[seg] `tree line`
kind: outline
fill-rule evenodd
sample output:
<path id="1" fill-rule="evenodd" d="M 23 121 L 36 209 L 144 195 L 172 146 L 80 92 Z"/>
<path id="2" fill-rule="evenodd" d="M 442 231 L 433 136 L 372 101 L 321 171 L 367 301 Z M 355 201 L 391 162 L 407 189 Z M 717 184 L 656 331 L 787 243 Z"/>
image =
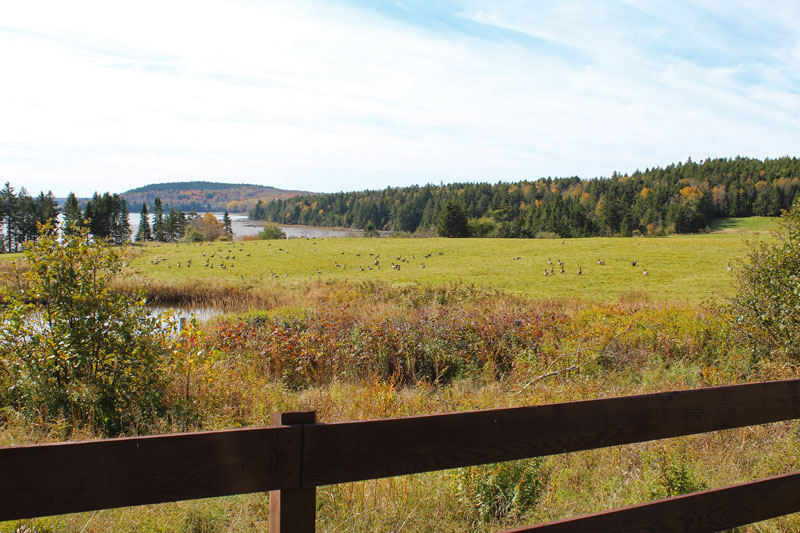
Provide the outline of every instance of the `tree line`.
<path id="1" fill-rule="evenodd" d="M 467 220 L 467 234 L 482 237 L 524 237 L 553 236 L 568 237 L 652 235 L 703 231 L 713 219 L 724 217 L 776 216 L 789 209 L 800 191 L 800 159 L 787 157 L 763 160 L 737 157 L 691 161 L 625 174 L 615 173 L 609 178 L 549 178 L 511 183 L 460 183 L 310 195 L 257 203 L 249 218 L 281 223 L 365 228 L 369 227 L 400 232 L 435 232 L 444 218 L 452 217 L 454 210 L 463 211 Z"/>
<path id="2" fill-rule="evenodd" d="M 96 193 L 83 206 L 73 192 L 69 194 L 62 208 L 58 204 L 52 192 L 42 193 L 33 198 L 24 187 L 17 192 L 8 181 L 0 192 L 0 253 L 21 252 L 26 242 L 34 243 L 41 237 L 39 227 L 49 224 L 51 228 L 60 228 L 68 235 L 75 234 L 85 227 L 93 238 L 103 239 L 114 245 L 120 245 L 131 241 L 131 229 L 127 202 L 117 193 Z M 222 221 L 209 214 L 201 216 L 193 212 L 188 214 L 171 208 L 165 213 L 161 199 L 155 198 L 152 225 L 146 204 L 142 205 L 140 224 L 135 237 L 137 241 L 157 241 L 161 242 L 215 240 L 221 237 L 232 238 L 232 222 L 226 211 Z M 58 221 L 63 214 L 63 223 Z"/>

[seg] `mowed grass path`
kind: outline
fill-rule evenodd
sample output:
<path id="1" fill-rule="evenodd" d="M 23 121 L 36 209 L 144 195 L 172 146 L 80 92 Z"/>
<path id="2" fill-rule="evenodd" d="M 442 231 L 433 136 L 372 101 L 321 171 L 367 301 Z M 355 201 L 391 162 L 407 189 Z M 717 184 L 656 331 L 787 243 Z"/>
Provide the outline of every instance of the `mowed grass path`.
<path id="1" fill-rule="evenodd" d="M 338 280 L 371 280 L 397 284 L 418 283 L 436 285 L 460 282 L 541 298 L 576 298 L 605 301 L 614 301 L 630 291 L 644 291 L 654 300 L 696 302 L 733 293 L 732 282 L 737 263 L 747 252 L 747 241 L 769 238 L 764 224 L 754 226 L 750 220 L 745 231 L 729 231 L 718 233 L 657 238 L 599 238 L 555 240 L 502 239 L 386 238 L 381 239 L 343 238 L 150 245 L 138 248 L 142 252 L 128 266 L 134 273 L 147 278 L 178 281 L 195 280 L 214 280 L 222 283 L 243 282 L 259 284 Z M 565 273 L 561 275 L 558 261 L 563 261 Z M 545 269 L 555 272 L 544 276 Z M 729 261 L 735 270 L 727 270 Z"/>

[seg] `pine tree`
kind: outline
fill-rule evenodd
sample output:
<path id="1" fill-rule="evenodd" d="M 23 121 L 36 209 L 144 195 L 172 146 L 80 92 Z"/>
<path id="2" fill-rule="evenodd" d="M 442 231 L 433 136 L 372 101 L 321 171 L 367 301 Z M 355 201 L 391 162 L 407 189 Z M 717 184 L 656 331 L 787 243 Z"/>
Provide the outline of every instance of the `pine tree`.
<path id="1" fill-rule="evenodd" d="M 154 238 L 156 241 L 165 242 L 167 239 L 163 208 L 160 198 L 156 197 L 154 201 L 154 220 L 152 229 Z"/>
<path id="2" fill-rule="evenodd" d="M 64 232 L 68 234 L 74 234 L 83 223 L 83 218 L 80 206 L 76 196 L 73 192 L 70 192 L 66 200 L 64 207 Z"/>
<path id="3" fill-rule="evenodd" d="M 153 236 L 149 220 L 149 212 L 146 203 L 143 203 L 140 215 L 140 221 L 138 230 L 136 236 L 136 241 L 139 242 L 153 241 Z"/>
<path id="4" fill-rule="evenodd" d="M 131 232 L 129 218 L 129 211 L 127 206 L 127 202 L 115 193 L 112 198 L 112 211 L 113 215 L 112 232 L 112 237 L 116 245 L 121 245 L 130 241 L 131 237 Z"/>
<path id="5" fill-rule="evenodd" d="M 447 237 L 469 237 L 468 221 L 466 211 L 464 207 L 461 203 L 452 200 L 448 200 L 445 204 L 441 213 L 437 229 L 440 236 Z"/>
<path id="6" fill-rule="evenodd" d="M 225 210 L 223 218 L 223 227 L 225 232 L 228 236 L 228 238 L 233 239 L 233 234 L 232 223 L 231 219 L 227 210 Z"/>
<path id="7" fill-rule="evenodd" d="M 0 191 L 0 202 L 2 206 L 2 218 L 5 225 L 6 232 L 5 239 L 5 251 L 10 252 L 12 251 L 15 224 L 17 207 L 17 198 L 13 187 L 11 187 L 9 182 L 6 182 L 2 191 Z"/>

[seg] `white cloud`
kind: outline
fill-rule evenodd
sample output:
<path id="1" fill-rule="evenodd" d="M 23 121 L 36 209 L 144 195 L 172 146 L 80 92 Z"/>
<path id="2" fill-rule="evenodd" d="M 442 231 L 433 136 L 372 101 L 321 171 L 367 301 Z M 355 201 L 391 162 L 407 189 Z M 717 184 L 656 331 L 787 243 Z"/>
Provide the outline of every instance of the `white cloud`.
<path id="1" fill-rule="evenodd" d="M 46 2 L 33 0 L 0 6 L 0 49 L 16 52 L 0 55 L 0 70 L 11 83 L 0 84 L 0 178 L 34 191 L 50 189 L 62 195 L 71 190 L 86 196 L 96 189 L 118 191 L 156 181 L 187 179 L 243 181 L 310 190 L 345 190 L 440 181 L 536 178 L 545 175 L 597 176 L 707 156 L 775 156 L 795 151 L 800 135 L 793 113 L 797 110 L 798 25 L 742 8 L 745 15 L 729 21 L 731 8 L 713 4 L 678 9 L 619 3 L 572 2 L 551 4 L 467 2 L 439 26 L 409 16 L 403 19 L 355 5 L 324 2 L 221 2 Z M 746 15 L 758 22 L 757 29 L 792 36 L 781 54 L 764 45 L 744 53 L 756 34 L 738 49 L 733 31 Z M 776 10 L 776 17 L 787 16 L 794 8 L 789 3 Z"/>

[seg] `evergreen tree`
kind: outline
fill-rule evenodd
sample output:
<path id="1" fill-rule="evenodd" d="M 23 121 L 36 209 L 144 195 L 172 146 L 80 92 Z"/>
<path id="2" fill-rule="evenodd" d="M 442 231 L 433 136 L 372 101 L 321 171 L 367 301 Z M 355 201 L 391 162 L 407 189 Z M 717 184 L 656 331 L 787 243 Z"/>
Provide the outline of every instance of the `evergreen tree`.
<path id="1" fill-rule="evenodd" d="M 136 236 L 136 241 L 143 242 L 152 241 L 153 237 L 151 228 L 149 220 L 149 214 L 148 209 L 146 203 L 143 203 L 140 215 L 140 221 L 138 230 Z"/>
<path id="2" fill-rule="evenodd" d="M 128 217 L 128 210 L 126 201 L 118 194 L 104 193 L 101 197 L 96 191 L 91 200 L 86 204 L 84 216 L 92 235 L 97 238 L 110 239 L 116 244 L 122 244 L 129 241 L 131 232 Z"/>
<path id="3" fill-rule="evenodd" d="M 233 239 L 233 234 L 232 221 L 227 210 L 224 213 L 222 224 L 223 222 L 223 227 L 225 232 L 228 236 L 228 238 Z"/>
<path id="4" fill-rule="evenodd" d="M 129 218 L 129 212 L 126 201 L 117 194 L 114 194 L 112 202 L 113 208 L 112 238 L 115 244 L 120 245 L 129 242 L 131 238 L 131 232 Z"/>
<path id="5" fill-rule="evenodd" d="M 21 188 L 17 197 L 16 207 L 14 215 L 15 219 L 14 230 L 15 228 L 15 251 L 19 251 L 20 246 L 28 241 L 36 241 L 38 234 L 37 223 L 39 218 L 36 202 L 28 193 L 25 187 Z"/>
<path id="6" fill-rule="evenodd" d="M 66 200 L 64 207 L 64 231 L 68 234 L 73 234 L 83 223 L 83 218 L 80 206 L 76 196 L 73 192 L 70 192 Z"/>
<path id="7" fill-rule="evenodd" d="M 176 241 L 181 239 L 184 235 L 186 223 L 186 217 L 184 213 L 177 211 L 173 208 L 170 208 L 170 212 L 164 220 L 164 224 L 165 240 L 170 241 Z"/>
<path id="8" fill-rule="evenodd" d="M 152 229 L 154 238 L 156 241 L 165 242 L 167 239 L 167 234 L 165 225 L 163 207 L 160 198 L 156 197 L 154 201 L 154 220 Z"/>
<path id="9" fill-rule="evenodd" d="M 437 228 L 439 236 L 448 237 L 469 237 L 468 220 L 465 208 L 462 204 L 453 200 L 448 200 L 444 205 Z"/>
<path id="10" fill-rule="evenodd" d="M 6 182 L 2 191 L 0 191 L 0 204 L 2 207 L 2 216 L 5 227 L 6 234 L 4 238 L 5 242 L 4 250 L 8 252 L 12 251 L 15 224 L 17 207 L 17 198 L 13 187 L 11 187 L 9 182 Z"/>
<path id="11" fill-rule="evenodd" d="M 46 225 L 50 224 L 54 227 L 58 216 L 61 211 L 60 210 L 53 194 L 51 190 L 46 195 L 42 192 L 36 200 L 37 222 L 42 225 Z"/>

